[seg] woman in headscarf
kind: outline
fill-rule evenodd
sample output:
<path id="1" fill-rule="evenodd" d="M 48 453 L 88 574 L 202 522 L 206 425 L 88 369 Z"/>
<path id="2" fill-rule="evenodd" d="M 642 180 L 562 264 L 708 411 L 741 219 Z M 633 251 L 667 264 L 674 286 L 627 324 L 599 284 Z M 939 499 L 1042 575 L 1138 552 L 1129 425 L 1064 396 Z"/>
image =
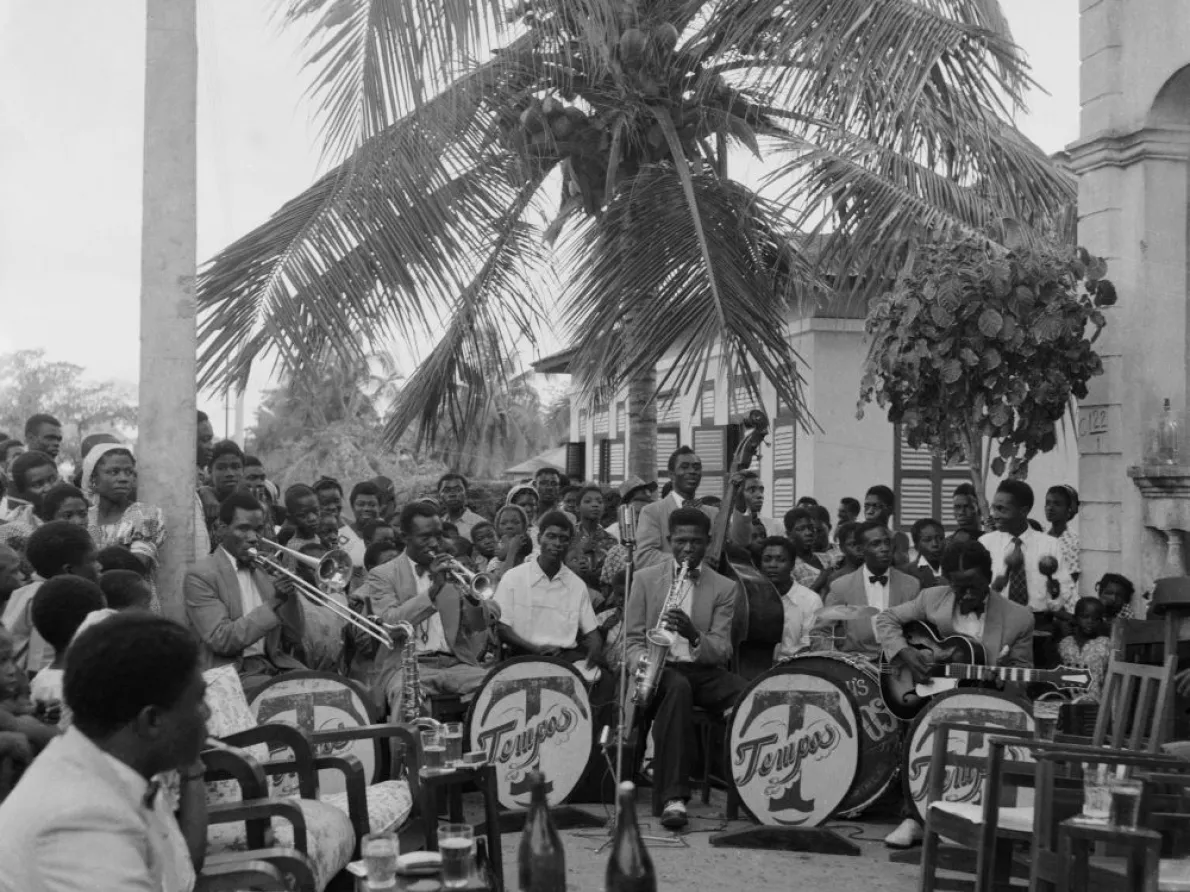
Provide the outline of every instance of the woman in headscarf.
<path id="1" fill-rule="evenodd" d="M 156 612 L 161 609 L 154 582 L 160 548 L 166 536 L 162 509 L 135 500 L 137 478 L 136 463 L 131 447 L 123 444 L 102 443 L 91 449 L 83 462 L 83 488 L 91 503 L 87 527 L 98 550 L 115 544 L 127 547 L 147 567 L 152 594 L 152 609 Z"/>
<path id="2" fill-rule="evenodd" d="M 528 533 L 531 528 L 525 511 L 517 505 L 507 504 L 498 510 L 495 516 L 494 523 L 499 540 L 495 556 L 487 564 L 486 570 L 497 582 L 504 571 L 518 565 L 528 558 L 535 550 L 536 544 Z"/>
<path id="3" fill-rule="evenodd" d="M 1049 488 L 1046 495 L 1044 511 L 1047 520 L 1050 524 L 1049 535 L 1057 538 L 1064 564 L 1070 570 L 1072 578 L 1077 582 L 1081 574 L 1080 557 L 1080 543 L 1078 535 L 1069 528 L 1068 524 L 1077 515 L 1079 508 L 1079 499 L 1077 491 L 1069 485 L 1057 485 Z"/>

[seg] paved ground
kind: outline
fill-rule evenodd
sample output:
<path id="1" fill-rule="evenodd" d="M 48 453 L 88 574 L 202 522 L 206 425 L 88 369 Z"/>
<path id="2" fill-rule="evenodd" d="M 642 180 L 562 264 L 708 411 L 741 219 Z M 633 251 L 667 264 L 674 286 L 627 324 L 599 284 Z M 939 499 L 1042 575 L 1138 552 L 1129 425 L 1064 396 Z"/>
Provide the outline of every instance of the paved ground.
<path id="1" fill-rule="evenodd" d="M 765 892 L 801 888 L 822 892 L 911 892 L 917 888 L 918 867 L 890 863 L 881 839 L 893 826 L 888 823 L 853 823 L 828 825 L 860 844 L 863 853 L 857 857 L 711 847 L 709 837 L 723 829 L 750 826 L 750 822 L 738 821 L 727 824 L 723 819 L 724 795 L 716 791 L 709 806 L 691 803 L 691 821 L 687 832 L 676 836 L 664 830 L 649 812 L 647 804 L 639 804 L 638 811 L 644 835 L 663 837 L 664 842 L 648 841 L 661 890 Z M 568 869 L 568 892 L 601 892 L 610 846 L 598 851 L 608 836 L 605 830 L 562 830 Z M 503 847 L 507 890 L 516 891 L 516 860 L 519 834 L 505 834 Z M 585 804 L 581 810 L 602 817 L 602 806 Z"/>

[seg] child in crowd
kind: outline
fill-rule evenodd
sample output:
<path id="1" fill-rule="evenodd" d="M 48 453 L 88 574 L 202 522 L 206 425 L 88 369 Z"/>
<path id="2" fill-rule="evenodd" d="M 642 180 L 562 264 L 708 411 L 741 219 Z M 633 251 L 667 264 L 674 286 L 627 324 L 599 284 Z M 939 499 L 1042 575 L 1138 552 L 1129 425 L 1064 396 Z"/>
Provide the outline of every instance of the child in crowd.
<path id="1" fill-rule="evenodd" d="M 118 545 L 102 548 L 97 555 L 102 572 L 117 570 L 135 572 L 147 579 L 150 572 L 147 564 L 138 558 L 129 548 Z"/>
<path id="2" fill-rule="evenodd" d="M 911 539 L 919 558 L 905 570 L 919 579 L 922 590 L 945 584 L 941 569 L 941 558 L 945 545 L 945 532 L 942 524 L 930 517 L 915 522 L 911 529 Z"/>
<path id="3" fill-rule="evenodd" d="M 366 547 L 378 542 L 390 544 L 403 550 L 403 546 L 400 542 L 400 538 L 395 527 L 383 520 L 369 520 L 362 523 L 360 533 Z"/>
<path id="4" fill-rule="evenodd" d="M 32 606 L 32 621 L 37 631 L 54 650 L 53 662 L 34 676 L 31 687 L 32 698 L 39 711 L 49 711 L 61 705 L 66 654 L 68 646 L 88 614 L 103 609 L 105 601 L 102 589 L 93 581 L 75 576 L 65 575 L 48 580 L 36 593 Z"/>
<path id="5" fill-rule="evenodd" d="M 815 505 L 808 507 L 817 524 L 817 535 L 814 545 L 814 551 L 824 567 L 836 568 L 844 558 L 840 548 L 831 542 L 832 520 L 830 511 L 825 506 Z"/>
<path id="6" fill-rule="evenodd" d="M 0 759 L 24 759 L 24 765 L 31 759 L 32 754 L 40 751 L 57 735 L 57 729 L 35 717 L 27 677 L 17 666 L 13 638 L 6 629 L 0 626 L 0 739 Z M 9 737 L 9 733 L 20 736 Z"/>
<path id="7" fill-rule="evenodd" d="M 145 578 L 138 572 L 122 569 L 105 571 L 100 577 L 99 584 L 108 608 L 115 612 L 132 611 L 150 611 L 152 592 Z"/>
<path id="8" fill-rule="evenodd" d="M 384 541 L 378 541 L 368 545 L 365 551 L 364 562 L 365 570 L 369 572 L 379 566 L 400 557 L 401 551 L 395 543 Z"/>
<path id="9" fill-rule="evenodd" d="M 1105 622 L 1110 623 L 1118 618 L 1125 619 L 1133 618 L 1132 602 L 1135 594 L 1135 587 L 1129 579 L 1120 574 L 1114 573 L 1105 573 L 1096 585 L 1096 591 L 1103 605 Z"/>
<path id="10" fill-rule="evenodd" d="M 1076 603 L 1073 618 L 1073 632 L 1059 642 L 1058 649 L 1062 665 L 1086 667 L 1091 676 L 1091 682 L 1085 693 L 1096 700 L 1100 697 L 1104 680 L 1111 655 L 1111 644 L 1106 632 L 1104 621 L 1104 605 L 1098 598 L 1082 597 Z"/>
<path id="11" fill-rule="evenodd" d="M 830 576 L 827 588 L 837 580 L 854 572 L 863 564 L 863 558 L 860 552 L 856 535 L 860 525 L 858 521 L 841 523 L 837 530 L 838 543 L 842 558 L 840 565 Z"/>
<path id="12" fill-rule="evenodd" d="M 480 558 L 480 566 L 485 568 L 495 555 L 499 544 L 499 539 L 494 525 L 490 522 L 485 520 L 475 524 L 471 530 L 471 541 L 473 545 L 475 554 Z"/>

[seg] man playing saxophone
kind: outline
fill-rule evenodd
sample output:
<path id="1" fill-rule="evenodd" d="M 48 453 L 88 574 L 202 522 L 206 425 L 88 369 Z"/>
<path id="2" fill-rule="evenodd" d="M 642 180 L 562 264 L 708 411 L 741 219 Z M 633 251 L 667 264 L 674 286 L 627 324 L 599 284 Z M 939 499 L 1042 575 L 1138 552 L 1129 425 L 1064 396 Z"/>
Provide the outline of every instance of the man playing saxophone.
<path id="1" fill-rule="evenodd" d="M 414 627 L 413 644 L 416 654 L 422 691 L 427 695 L 469 695 L 480 686 L 489 667 L 481 664 L 495 641 L 494 626 L 501 612 L 495 601 L 466 598 L 452 570 L 453 558 L 442 550 L 442 523 L 434 505 L 413 501 L 401 511 L 399 526 L 407 544 L 404 554 L 372 570 L 354 596 L 364 602 L 381 623 L 391 625 L 406 621 Z M 382 646 L 377 656 L 373 695 L 395 715 L 402 715 L 404 677 L 401 648 L 394 650 Z"/>
<path id="2" fill-rule="evenodd" d="M 626 607 L 627 667 L 637 667 L 650 651 L 648 634 L 662 628 L 672 632 L 673 642 L 664 656 L 664 664 L 645 667 L 650 671 L 658 670 L 655 688 L 637 708 L 651 724 L 654 742 L 653 781 L 661 790 L 664 808 L 660 823 L 673 830 L 687 824 L 686 803 L 690 796 L 689 782 L 694 705 L 716 714 L 729 709 L 746 686 L 745 680 L 726 669 L 731 653 L 730 631 L 739 584 L 702 565 L 710 539 L 710 519 L 697 508 L 680 508 L 671 513 L 668 520 L 670 559 L 636 571 Z"/>

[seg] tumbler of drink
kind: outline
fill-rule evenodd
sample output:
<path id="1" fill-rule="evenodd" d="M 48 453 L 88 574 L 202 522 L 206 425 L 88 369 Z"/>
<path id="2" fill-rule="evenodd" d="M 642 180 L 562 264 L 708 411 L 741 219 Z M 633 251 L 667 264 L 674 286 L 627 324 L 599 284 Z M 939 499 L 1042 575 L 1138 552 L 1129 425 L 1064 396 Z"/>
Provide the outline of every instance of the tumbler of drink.
<path id="1" fill-rule="evenodd" d="M 444 770 L 445 752 L 445 746 L 441 732 L 437 730 L 421 731 L 421 740 L 423 761 L 422 770 L 428 773 Z"/>
<path id="2" fill-rule="evenodd" d="M 459 888 L 467 885 L 473 871 L 474 861 L 474 832 L 472 826 L 467 824 L 442 824 L 438 831 L 438 844 L 442 862 L 442 881 L 445 888 Z"/>
<path id="3" fill-rule="evenodd" d="M 378 833 L 365 836 L 361 849 L 367 875 L 369 889 L 383 889 L 395 886 L 399 848 L 397 836 L 391 833 Z"/>
<path id="4" fill-rule="evenodd" d="M 1110 816 L 1110 770 L 1108 765 L 1092 763 L 1083 763 L 1084 791 L 1084 802 L 1081 817 L 1087 821 L 1106 824 Z"/>
<path id="5" fill-rule="evenodd" d="M 1113 778 L 1109 784 L 1110 801 L 1108 823 L 1113 826 L 1124 829 L 1135 829 L 1138 824 L 1142 784 L 1140 780 L 1129 778 Z"/>
<path id="6" fill-rule="evenodd" d="M 1062 703 L 1058 700 L 1052 699 L 1036 700 L 1033 705 L 1033 716 L 1035 724 L 1035 739 L 1052 742 L 1055 738 Z"/>
<path id="7" fill-rule="evenodd" d="M 462 763 L 463 751 L 463 722 L 447 722 L 443 728 L 443 734 L 445 749 L 445 762 L 447 767 L 452 768 L 458 767 Z"/>

